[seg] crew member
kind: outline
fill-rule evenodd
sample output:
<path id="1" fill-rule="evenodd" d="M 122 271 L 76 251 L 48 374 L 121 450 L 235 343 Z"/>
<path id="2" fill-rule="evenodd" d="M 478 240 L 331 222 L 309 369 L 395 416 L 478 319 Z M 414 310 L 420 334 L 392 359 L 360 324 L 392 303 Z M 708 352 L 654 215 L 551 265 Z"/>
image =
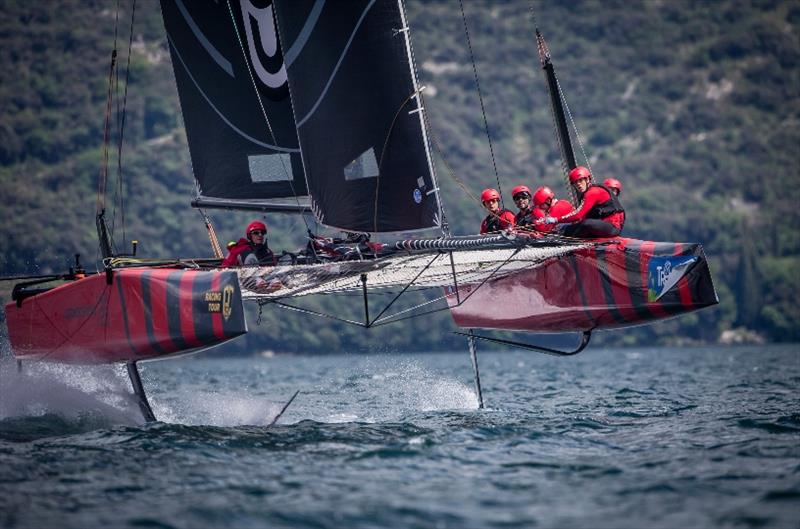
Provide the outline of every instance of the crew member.
<path id="1" fill-rule="evenodd" d="M 512 197 L 519 210 L 515 217 L 515 225 L 518 227 L 532 226 L 534 220 L 532 216 L 531 201 L 531 193 L 529 188 L 524 185 L 519 185 L 512 189 Z"/>
<path id="2" fill-rule="evenodd" d="M 611 177 L 604 180 L 603 185 L 610 189 L 614 192 L 617 197 L 621 194 L 622 188 L 622 184 L 615 178 Z"/>
<path id="3" fill-rule="evenodd" d="M 562 230 L 563 235 L 572 237 L 585 238 L 593 238 L 612 237 L 620 234 L 624 224 L 625 216 L 624 209 L 613 191 L 605 186 L 591 183 L 591 174 L 588 168 L 579 165 L 569 173 L 570 182 L 575 188 L 578 195 L 579 205 L 570 213 L 560 216 L 548 216 L 538 222 L 545 224 L 567 223 L 571 225 Z"/>
<path id="4" fill-rule="evenodd" d="M 567 200 L 562 200 L 556 199 L 553 191 L 548 187 L 541 187 L 533 194 L 533 200 L 534 206 L 532 213 L 534 222 L 547 217 L 558 217 L 569 214 L 573 209 L 572 204 Z M 551 231 L 556 226 L 553 224 L 540 223 L 533 224 L 538 231 L 547 232 Z"/>
<path id="5" fill-rule="evenodd" d="M 515 223 L 515 218 L 513 213 L 509 210 L 500 207 L 500 194 L 494 189 L 485 189 L 481 194 L 481 201 L 484 207 L 489 213 L 482 222 L 480 232 L 482 234 L 496 232 L 514 227 Z"/>
<path id="6" fill-rule="evenodd" d="M 267 232 L 267 227 L 262 221 L 253 221 L 247 226 L 246 233 L 246 238 L 240 238 L 238 242 L 231 248 L 229 244 L 229 255 L 222 261 L 222 267 L 230 267 L 252 265 L 276 265 L 276 260 L 274 254 L 268 247 L 266 238 Z"/>

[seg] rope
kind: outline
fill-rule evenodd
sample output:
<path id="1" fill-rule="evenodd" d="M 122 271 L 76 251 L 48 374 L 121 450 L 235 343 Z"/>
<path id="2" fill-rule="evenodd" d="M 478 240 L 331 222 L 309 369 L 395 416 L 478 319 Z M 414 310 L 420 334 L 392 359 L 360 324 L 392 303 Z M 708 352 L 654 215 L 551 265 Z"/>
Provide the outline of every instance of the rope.
<path id="1" fill-rule="evenodd" d="M 119 0 L 117 0 L 117 6 L 115 18 L 114 39 L 109 70 L 107 97 L 104 121 L 103 134 L 103 148 L 102 161 L 98 179 L 98 186 L 96 211 L 99 215 L 105 208 L 105 202 L 108 171 L 109 148 L 110 136 L 110 116 L 113 97 L 114 75 L 116 68 L 118 31 L 119 9 Z"/>
<path id="2" fill-rule="evenodd" d="M 565 95 L 558 79 L 554 72 L 560 96 L 564 105 L 564 107 L 573 129 L 574 129 L 579 146 L 586 165 L 592 175 L 594 174 L 588 157 L 585 151 L 582 136 L 575 122 L 571 112 Z"/>
<path id="3" fill-rule="evenodd" d="M 117 200 L 119 200 L 119 205 L 122 229 L 122 246 L 126 247 L 126 234 L 124 200 L 124 194 L 122 160 L 124 129 L 126 117 L 127 99 L 129 85 L 131 56 L 134 24 L 135 18 L 136 0 L 133 0 L 130 27 L 129 43 L 127 57 L 125 85 L 121 110 L 118 105 L 117 119 L 119 124 L 117 161 L 118 183 L 114 200 L 114 209 L 112 215 L 112 222 L 111 231 L 113 240 L 116 217 Z M 116 85 L 117 91 L 119 86 L 118 81 L 119 70 L 117 69 L 117 76 Z M 119 106 L 119 99 L 117 99 L 118 104 Z"/>
<path id="4" fill-rule="evenodd" d="M 214 254 L 215 258 L 222 259 L 223 257 L 223 253 L 217 236 L 211 220 L 205 212 L 205 211 L 198 207 L 198 211 L 202 217 L 207 230 L 212 250 Z"/>
<path id="5" fill-rule="evenodd" d="M 481 109 L 483 117 L 484 125 L 488 140 L 493 168 L 495 173 L 498 190 L 501 196 L 501 208 L 505 209 L 500 181 L 494 153 L 492 140 L 489 127 L 480 86 L 476 62 L 471 44 L 471 41 L 462 0 L 459 0 L 463 23 L 472 64 L 476 86 L 479 97 Z"/>
<path id="6" fill-rule="evenodd" d="M 493 216 L 499 220 L 501 220 L 499 215 L 485 209 L 482 204 L 479 197 L 472 193 L 463 181 L 458 177 L 450 164 L 447 160 L 435 134 L 433 129 L 426 116 L 425 117 L 426 125 L 435 150 L 444 163 L 449 176 L 466 195 L 473 201 L 479 204 L 481 209 L 488 212 L 488 214 Z"/>

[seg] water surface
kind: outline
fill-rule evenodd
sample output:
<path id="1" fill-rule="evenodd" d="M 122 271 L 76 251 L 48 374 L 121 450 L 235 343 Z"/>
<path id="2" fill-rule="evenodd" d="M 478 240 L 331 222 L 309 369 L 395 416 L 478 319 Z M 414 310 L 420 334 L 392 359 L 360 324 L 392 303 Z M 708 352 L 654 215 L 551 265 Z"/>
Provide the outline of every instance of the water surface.
<path id="1" fill-rule="evenodd" d="M 796 346 L 730 348 L 588 350 L 572 359 L 517 352 L 481 354 L 480 362 L 486 409 L 479 410 L 468 354 L 392 355 L 215 359 L 188 358 L 142 365 L 142 376 L 159 423 L 142 424 L 122 367 L 28 366 L 21 375 L 7 360 L 0 371 L 0 527 L 437 527 L 800 527 L 800 353 Z M 267 426 L 295 389 L 301 393 L 275 427 Z"/>

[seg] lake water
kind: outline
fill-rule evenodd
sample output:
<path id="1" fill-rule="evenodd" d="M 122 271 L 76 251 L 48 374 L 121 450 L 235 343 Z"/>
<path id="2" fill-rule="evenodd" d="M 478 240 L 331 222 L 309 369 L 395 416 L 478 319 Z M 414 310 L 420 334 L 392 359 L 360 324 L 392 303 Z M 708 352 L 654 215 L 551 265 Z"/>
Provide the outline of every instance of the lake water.
<path id="1" fill-rule="evenodd" d="M 29 366 L 19 375 L 13 362 L 5 360 L 0 371 L 0 526 L 7 528 L 205 527 L 395 528 L 662 527 L 800 527 L 800 351 L 796 345 L 726 348 L 588 350 L 573 358 L 557 358 L 527 352 L 481 353 L 480 362 L 486 409 L 479 409 L 467 352 L 449 354 L 203 359 L 193 357 L 142 365 L 142 376 L 159 423 L 143 424 L 135 405 L 126 397 L 130 386 L 122 367 Z M 266 427 L 295 389 L 301 393 L 274 427 Z"/>

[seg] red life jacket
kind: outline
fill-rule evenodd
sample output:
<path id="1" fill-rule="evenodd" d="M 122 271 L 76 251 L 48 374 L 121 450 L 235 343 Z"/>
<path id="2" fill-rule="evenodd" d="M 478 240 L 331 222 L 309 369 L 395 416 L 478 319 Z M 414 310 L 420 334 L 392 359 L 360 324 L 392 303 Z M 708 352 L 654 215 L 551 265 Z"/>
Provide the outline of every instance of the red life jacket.
<path id="1" fill-rule="evenodd" d="M 592 184 L 592 187 L 599 187 L 605 190 L 609 196 L 609 200 L 594 205 L 591 210 L 587 213 L 586 218 L 591 218 L 604 220 L 616 213 L 623 213 L 622 222 L 624 225 L 624 215 L 625 211 L 618 197 L 611 188 L 601 184 Z"/>
<path id="2" fill-rule="evenodd" d="M 266 243 L 257 246 L 252 244 L 248 239 L 241 238 L 234 247 L 231 248 L 229 254 L 222 263 L 221 267 L 260 265 L 276 265 L 276 260 L 273 253 L 268 247 Z"/>

